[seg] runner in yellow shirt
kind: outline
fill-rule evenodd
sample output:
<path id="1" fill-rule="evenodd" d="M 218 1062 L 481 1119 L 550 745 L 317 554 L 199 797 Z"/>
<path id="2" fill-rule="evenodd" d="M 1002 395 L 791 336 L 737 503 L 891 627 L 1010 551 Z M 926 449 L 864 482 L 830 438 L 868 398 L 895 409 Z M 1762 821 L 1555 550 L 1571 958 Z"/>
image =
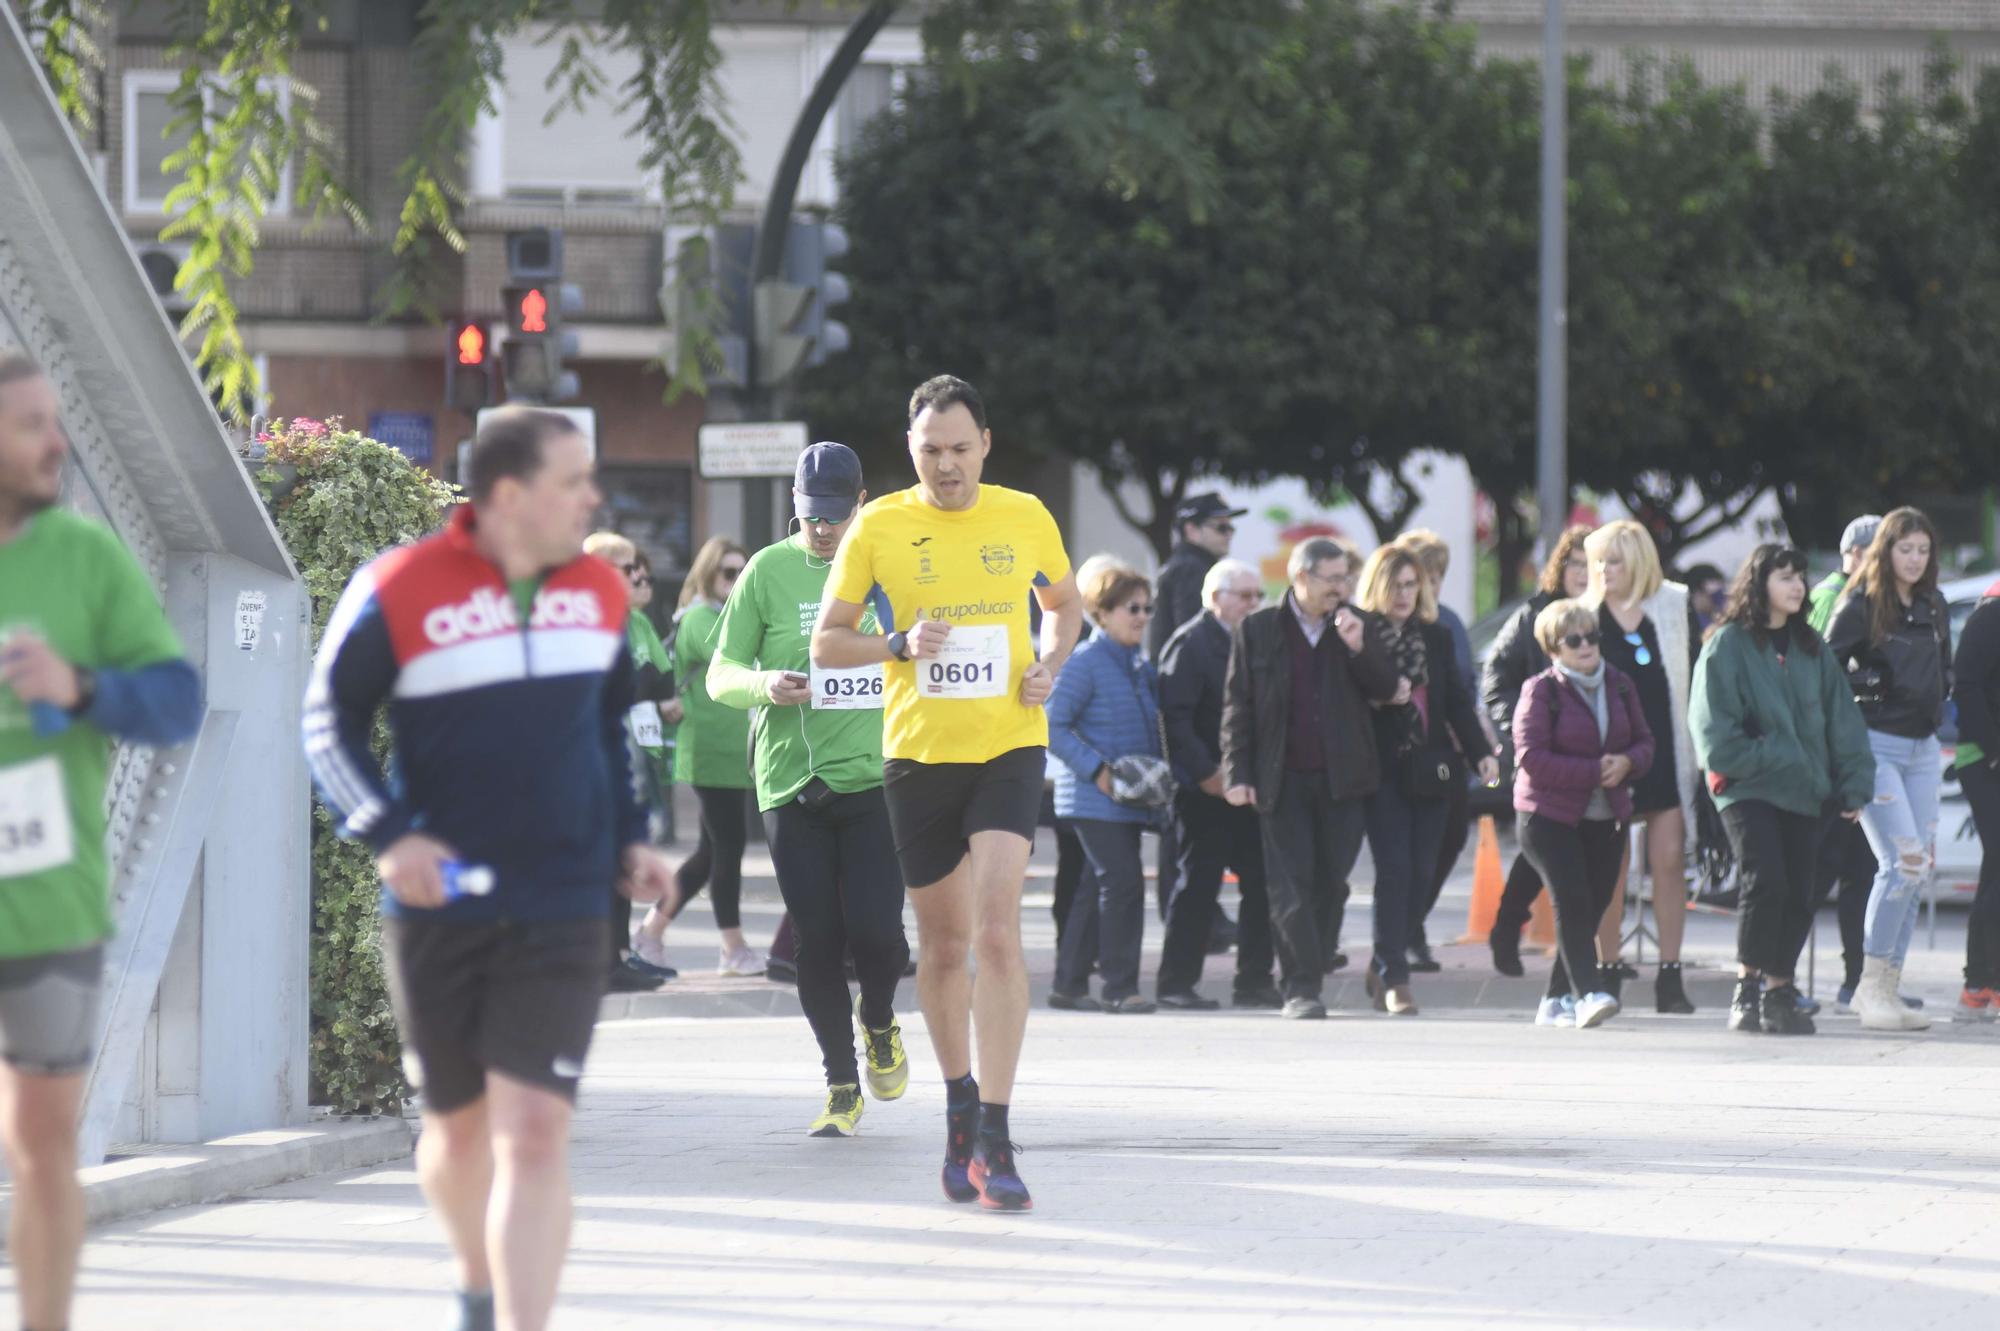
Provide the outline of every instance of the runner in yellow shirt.
<path id="1" fill-rule="evenodd" d="M 919 484 L 865 505 L 835 559 L 810 651 L 821 669 L 887 663 L 883 783 L 903 879 L 910 889 L 919 928 L 918 994 L 948 1092 L 948 1141 L 942 1182 L 948 1198 L 1002 1210 L 1029 1210 L 1031 1199 L 1015 1165 L 1007 1117 L 1028 1009 L 1028 985 L 1020 938 L 1020 898 L 1040 804 L 1048 729 L 1043 706 L 1081 630 L 1081 604 L 1060 535 L 1049 511 L 1034 496 L 979 481 L 992 441 L 978 392 L 962 380 L 942 375 L 919 386 L 910 400 L 908 441 Z M 1029 595 L 1043 610 L 1039 657 L 1030 634 Z M 860 631 L 862 611 L 871 604 L 886 636 Z M 977 1021 L 980 1078 L 971 1076 L 971 1032 Z M 968 953 L 977 946 L 977 982 L 968 970 Z"/>

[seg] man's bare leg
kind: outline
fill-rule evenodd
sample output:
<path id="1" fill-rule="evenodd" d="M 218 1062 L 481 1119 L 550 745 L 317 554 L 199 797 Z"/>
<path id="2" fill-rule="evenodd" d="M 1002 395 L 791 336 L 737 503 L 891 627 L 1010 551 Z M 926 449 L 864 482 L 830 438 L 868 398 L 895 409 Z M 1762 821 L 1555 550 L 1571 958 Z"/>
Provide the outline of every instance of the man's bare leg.
<path id="1" fill-rule="evenodd" d="M 945 878 L 907 893 L 917 918 L 919 940 L 917 991 L 932 1046 L 943 1078 L 950 1081 L 969 1075 L 971 1067 L 972 982 L 968 964 L 973 934 L 973 900 L 968 856 Z"/>
<path id="2" fill-rule="evenodd" d="M 1020 903 L 1032 842 L 1009 831 L 974 832 L 968 861 L 977 971 L 972 990 L 973 1025 L 976 1032 L 981 1100 L 990 1105 L 1009 1104 L 1028 1018 L 1029 986 L 1020 933 Z"/>
<path id="3" fill-rule="evenodd" d="M 568 1139 L 573 1107 L 562 1095 L 489 1071 L 487 1078 L 494 1172 L 491 1198 L 486 1217 L 486 1250 L 492 1264 L 498 1331 L 544 1331 L 552 1309 L 570 1235 L 571 1215 Z"/>
<path id="4" fill-rule="evenodd" d="M 77 1125 L 84 1084 L 82 1073 L 51 1076 L 32 1075 L 0 1063 L 0 1142 L 4 1147 L 14 1193 L 8 1245 L 17 1282 L 23 1331 L 66 1328 L 85 1231 L 85 1204 L 77 1176 Z"/>
<path id="5" fill-rule="evenodd" d="M 486 1247 L 485 1227 L 494 1174 L 494 1163 L 485 1096 L 448 1113 L 425 1113 L 416 1153 L 417 1172 L 424 1194 L 445 1229 L 457 1264 L 459 1289 L 469 1293 L 491 1291 L 493 1282 Z"/>

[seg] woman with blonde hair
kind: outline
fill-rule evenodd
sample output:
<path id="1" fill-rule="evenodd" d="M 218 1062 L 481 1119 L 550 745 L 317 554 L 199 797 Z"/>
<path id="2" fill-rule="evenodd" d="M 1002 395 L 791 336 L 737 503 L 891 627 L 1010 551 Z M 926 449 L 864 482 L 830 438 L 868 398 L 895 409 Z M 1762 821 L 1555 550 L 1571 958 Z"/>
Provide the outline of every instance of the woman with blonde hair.
<path id="1" fill-rule="evenodd" d="M 1687 903 L 1685 865 L 1691 836 L 1698 772 L 1687 722 L 1690 684 L 1701 636 L 1686 586 L 1666 580 L 1656 546 L 1644 525 L 1626 518 L 1600 526 L 1584 540 L 1591 571 L 1586 601 L 1598 610 L 1604 659 L 1636 685 L 1647 724 L 1658 742 L 1650 769 L 1633 786 L 1632 822 L 1643 823 L 1661 960 L 1655 984 L 1656 1010 L 1662 1013 L 1693 1013 L 1682 982 L 1681 957 Z M 1626 871 L 1621 871 L 1619 885 L 1599 932 L 1599 948 L 1608 975 L 1621 976 L 1619 949 Z"/>
<path id="2" fill-rule="evenodd" d="M 1376 872 L 1374 892 L 1374 953 L 1366 987 L 1378 1011 L 1414 1016 L 1418 1010 L 1410 990 L 1409 933 L 1412 917 L 1430 888 L 1454 783 L 1463 786 L 1466 777 L 1451 739 L 1466 756 L 1476 755 L 1480 777 L 1490 784 L 1498 779 L 1498 763 L 1480 728 L 1469 685 L 1454 664 L 1449 632 L 1436 622 L 1436 599 L 1418 557 L 1407 547 L 1393 544 L 1377 549 L 1363 566 L 1357 600 L 1362 609 L 1379 617 L 1400 678 L 1395 696 L 1374 706 L 1373 716 L 1382 780 L 1367 802 L 1366 829 Z"/>
<path id="3" fill-rule="evenodd" d="M 673 657 L 681 719 L 675 758 L 675 779 L 693 786 L 700 808 L 698 847 L 678 870 L 679 895 L 676 912 L 706 886 L 711 888 L 711 905 L 722 942 L 716 973 L 727 976 L 762 975 L 765 961 L 746 943 L 740 921 L 741 861 L 747 839 L 751 780 L 748 762 L 749 714 L 711 699 L 704 679 L 715 654 L 724 605 L 749 559 L 742 546 L 728 537 L 713 536 L 700 548 L 684 582 L 675 619 Z M 633 950 L 643 961 L 664 967 L 663 940 L 671 915 L 655 906 L 633 936 Z"/>
<path id="4" fill-rule="evenodd" d="M 1538 647 L 1553 664 L 1524 682 L 1512 714 L 1516 752 L 1514 800 L 1522 849 L 1549 888 L 1562 944 L 1535 1020 L 1538 1026 L 1591 1028 L 1616 1015 L 1620 1006 L 1603 976 L 1595 945 L 1597 927 L 1614 890 L 1632 804 L 1630 783 L 1645 776 L 1656 746 L 1632 681 L 1603 660 L 1598 612 L 1577 599 L 1551 601 L 1538 615 L 1533 628 Z"/>

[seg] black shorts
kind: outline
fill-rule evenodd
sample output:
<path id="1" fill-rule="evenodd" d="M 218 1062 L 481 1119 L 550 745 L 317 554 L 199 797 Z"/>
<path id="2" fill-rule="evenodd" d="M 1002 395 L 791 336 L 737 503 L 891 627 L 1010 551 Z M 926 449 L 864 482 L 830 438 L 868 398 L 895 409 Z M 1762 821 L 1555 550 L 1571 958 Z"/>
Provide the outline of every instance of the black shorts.
<path id="1" fill-rule="evenodd" d="M 1014 749 L 982 763 L 927 763 L 905 759 L 889 759 L 884 766 L 884 790 L 904 885 L 914 889 L 936 883 L 951 874 L 968 851 L 971 835 L 981 831 L 1006 831 L 1033 841 L 1043 790 L 1046 758 L 1043 746 Z"/>
<path id="2" fill-rule="evenodd" d="M 388 918 L 382 923 L 388 988 L 404 1047 L 404 1068 L 431 1112 L 451 1112 L 483 1096 L 488 1069 L 574 1099 L 607 981 L 608 923 L 602 918 L 545 922 L 465 923 L 413 918 Z"/>

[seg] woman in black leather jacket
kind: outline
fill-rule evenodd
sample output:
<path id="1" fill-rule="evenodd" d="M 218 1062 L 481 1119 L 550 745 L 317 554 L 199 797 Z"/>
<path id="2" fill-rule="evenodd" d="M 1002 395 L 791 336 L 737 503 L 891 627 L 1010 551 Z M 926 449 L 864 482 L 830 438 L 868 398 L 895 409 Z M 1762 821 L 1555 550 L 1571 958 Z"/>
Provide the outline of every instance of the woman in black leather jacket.
<path id="1" fill-rule="evenodd" d="M 1580 599 L 1588 589 L 1589 567 L 1583 541 L 1592 529 L 1577 525 L 1562 532 L 1543 570 L 1536 593 L 1507 621 L 1494 641 L 1482 670 L 1481 691 L 1483 703 L 1506 747 L 1511 736 L 1513 716 L 1525 682 L 1548 669 L 1551 663 L 1535 639 L 1534 623 L 1541 610 L 1558 599 Z M 1542 880 L 1525 855 L 1517 853 L 1489 935 L 1495 969 L 1503 975 L 1521 976 L 1520 940 L 1534 901 L 1543 888 Z"/>
<path id="2" fill-rule="evenodd" d="M 1934 872 L 1934 846 L 1943 760 L 1937 733 L 1952 682 L 1948 608 L 1937 586 L 1937 535 L 1928 517 L 1906 506 L 1886 515 L 1828 629 L 1827 644 L 1847 671 L 1860 702 L 1876 764 L 1875 797 L 1864 811 L 1863 826 L 1879 865 L 1868 903 L 1862 979 L 1852 1002 L 1865 1028 L 1894 1030 L 1924 1029 L 1930 1021 L 1904 1004 L 1897 988 L 1925 889 Z"/>

